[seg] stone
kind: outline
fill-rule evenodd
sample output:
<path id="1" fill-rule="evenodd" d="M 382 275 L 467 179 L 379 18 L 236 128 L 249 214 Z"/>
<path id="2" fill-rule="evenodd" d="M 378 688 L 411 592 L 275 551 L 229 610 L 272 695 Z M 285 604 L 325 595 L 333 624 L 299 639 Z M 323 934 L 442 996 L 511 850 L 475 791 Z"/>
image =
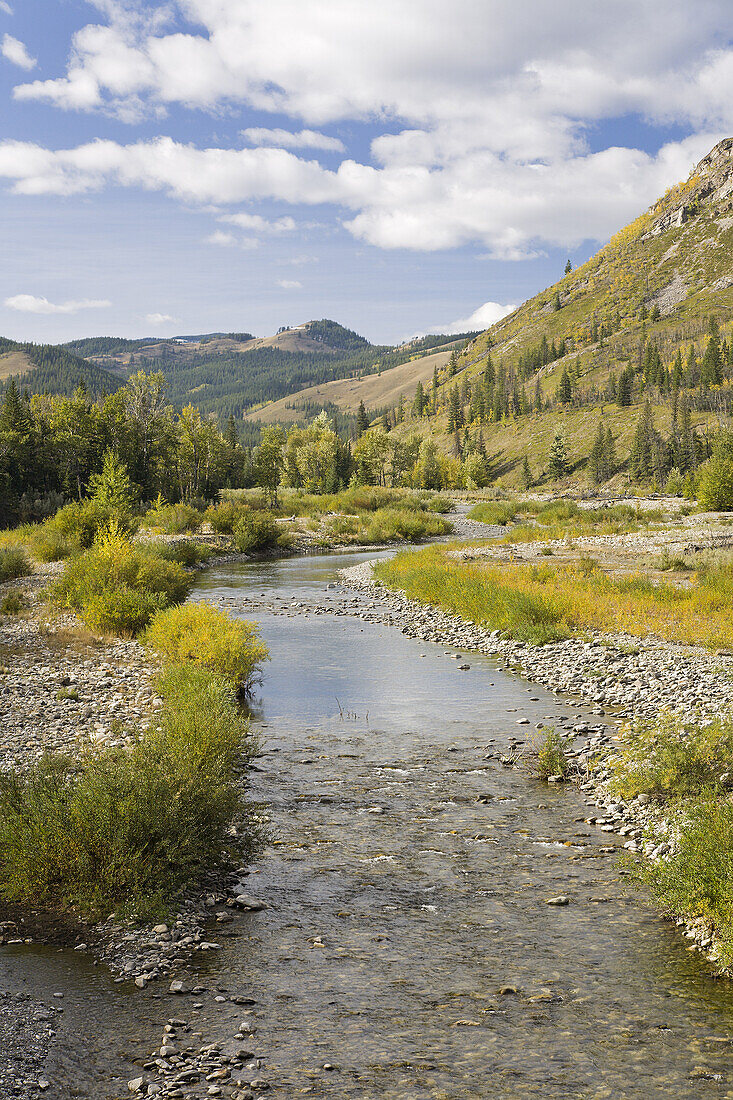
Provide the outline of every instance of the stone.
<path id="1" fill-rule="evenodd" d="M 555 906 L 560 907 L 569 905 L 569 897 L 562 895 L 552 898 L 546 899 L 546 904 L 550 906 Z"/>

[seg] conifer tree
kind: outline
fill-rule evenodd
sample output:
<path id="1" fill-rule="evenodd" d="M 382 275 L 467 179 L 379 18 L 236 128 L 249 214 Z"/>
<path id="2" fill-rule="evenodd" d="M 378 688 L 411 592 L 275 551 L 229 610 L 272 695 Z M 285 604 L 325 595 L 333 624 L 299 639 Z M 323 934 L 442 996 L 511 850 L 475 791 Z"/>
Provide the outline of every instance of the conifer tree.
<path id="1" fill-rule="evenodd" d="M 531 469 L 527 455 L 525 454 L 523 458 L 521 477 L 521 482 L 524 489 L 527 490 L 533 485 L 533 478 Z"/>
<path id="2" fill-rule="evenodd" d="M 564 368 L 559 383 L 557 393 L 558 400 L 563 404 L 569 404 L 572 400 L 572 383 L 567 368 Z"/>
<path id="3" fill-rule="evenodd" d="M 559 430 L 556 430 L 549 452 L 548 471 L 551 477 L 555 480 L 559 480 L 567 474 L 568 470 L 567 452 L 565 440 Z"/>
<path id="4" fill-rule="evenodd" d="M 369 427 L 369 420 L 363 400 L 361 400 L 358 408 L 356 421 L 357 435 L 359 438 Z"/>

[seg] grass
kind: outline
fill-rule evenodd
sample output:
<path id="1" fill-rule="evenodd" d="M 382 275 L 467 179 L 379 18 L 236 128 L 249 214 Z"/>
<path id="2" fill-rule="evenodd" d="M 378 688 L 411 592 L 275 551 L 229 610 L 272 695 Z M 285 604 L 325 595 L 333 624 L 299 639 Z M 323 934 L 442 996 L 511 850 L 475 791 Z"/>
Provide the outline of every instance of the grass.
<path id="1" fill-rule="evenodd" d="M 619 504 L 598 508 L 581 508 L 574 500 L 563 499 L 549 502 L 523 501 L 491 501 L 477 505 L 469 512 L 469 518 L 502 525 L 516 523 L 502 541 L 509 543 L 521 543 L 557 540 L 592 535 L 614 535 L 632 533 L 662 520 L 665 516 L 659 509 L 642 509 L 631 505 Z"/>
<path id="2" fill-rule="evenodd" d="M 238 692 L 247 693 L 251 690 L 263 662 L 269 659 L 268 649 L 261 640 L 258 625 L 244 620 L 235 619 L 205 603 L 192 603 L 160 612 L 153 620 L 144 637 L 144 642 L 171 663 L 188 662 L 218 676 Z"/>
<path id="3" fill-rule="evenodd" d="M 409 597 L 444 608 L 461 617 L 532 644 L 542 644 L 588 631 L 627 633 L 641 638 L 652 634 L 669 641 L 703 646 L 711 650 L 733 646 L 733 620 L 729 611 L 733 600 L 733 565 L 729 562 L 698 569 L 687 588 L 661 581 L 657 583 L 642 575 L 617 578 L 607 575 L 591 561 L 563 565 L 547 564 L 499 566 L 490 563 L 457 561 L 446 556 L 445 547 L 430 547 L 377 564 L 376 575 L 388 586 L 403 589 Z"/>
<path id="4" fill-rule="evenodd" d="M 9 546 L 0 550 L 0 584 L 31 574 L 31 565 L 23 548 L 19 546 Z"/>
<path id="5" fill-rule="evenodd" d="M 164 701 L 159 726 L 138 736 L 130 748 L 88 748 L 79 759 L 47 754 L 25 773 L 0 775 L 0 896 L 8 901 L 76 911 L 88 918 L 106 917 L 111 911 L 139 918 L 165 915 L 183 888 L 227 861 L 231 849 L 231 824 L 246 813 L 238 775 L 254 746 L 229 684 L 205 669 L 180 666 L 169 669 L 158 686 Z M 238 846 L 238 858 L 256 843 L 257 829 L 246 821 Z"/>

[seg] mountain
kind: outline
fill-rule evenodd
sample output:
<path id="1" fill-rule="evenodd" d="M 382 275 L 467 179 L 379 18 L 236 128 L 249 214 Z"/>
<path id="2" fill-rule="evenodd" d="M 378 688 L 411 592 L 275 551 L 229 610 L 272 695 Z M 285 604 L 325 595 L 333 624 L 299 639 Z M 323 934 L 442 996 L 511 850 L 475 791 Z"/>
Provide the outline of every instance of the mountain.
<path id="1" fill-rule="evenodd" d="M 80 385 L 84 386 L 90 394 L 95 397 L 114 392 L 125 380 L 121 375 L 102 368 L 73 353 L 65 347 L 20 343 L 0 337 L 0 389 L 13 376 L 20 386 L 32 393 L 50 393 L 71 396 Z"/>
<path id="2" fill-rule="evenodd" d="M 686 398 L 694 422 L 712 430 L 733 405 L 730 381 L 733 371 L 733 138 L 720 142 L 694 169 L 687 180 L 676 185 L 586 262 L 468 343 L 456 362 L 440 376 L 435 406 L 405 429 L 435 433 L 446 451 L 456 448 L 454 422 L 458 419 L 460 433 L 480 431 L 496 470 L 515 483 L 525 454 L 541 466 L 558 427 L 565 435 L 572 462 L 582 471 L 601 414 L 618 439 L 621 454 L 627 454 L 642 402 L 651 401 L 659 429 L 671 426 L 674 391 Z M 707 354 L 712 334 L 718 350 Z"/>
<path id="3" fill-rule="evenodd" d="M 137 370 L 164 371 L 170 402 L 178 407 L 190 402 L 223 422 L 231 415 L 241 422 L 246 416 L 245 437 L 257 437 L 259 422 L 292 422 L 310 418 L 326 407 L 341 423 L 356 411 L 362 396 L 371 408 L 389 405 L 401 395 L 412 391 L 418 379 L 428 380 L 437 361 L 441 366 L 471 333 L 460 336 L 433 335 L 417 338 L 397 347 L 374 345 L 357 333 L 333 321 L 324 319 L 282 328 L 271 337 L 257 338 L 246 332 L 131 339 L 112 337 L 92 337 L 76 340 L 59 347 L 0 342 L 0 379 L 15 376 L 20 386 L 34 392 L 71 393 L 82 380 L 91 393 L 111 392 Z"/>

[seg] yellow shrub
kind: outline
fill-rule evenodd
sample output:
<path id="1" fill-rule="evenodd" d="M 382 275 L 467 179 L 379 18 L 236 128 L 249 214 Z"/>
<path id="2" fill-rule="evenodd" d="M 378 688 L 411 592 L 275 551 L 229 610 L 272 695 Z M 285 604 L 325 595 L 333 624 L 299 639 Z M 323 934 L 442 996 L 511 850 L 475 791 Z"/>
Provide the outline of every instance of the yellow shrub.
<path id="1" fill-rule="evenodd" d="M 246 692 L 250 689 L 262 662 L 269 659 L 269 651 L 260 638 L 259 627 L 252 622 L 231 618 L 226 612 L 220 611 L 204 603 L 190 603 L 185 605 L 171 608 L 156 615 L 146 633 L 145 641 L 150 647 L 159 651 L 171 662 L 190 662 L 216 672 L 239 690 Z"/>

